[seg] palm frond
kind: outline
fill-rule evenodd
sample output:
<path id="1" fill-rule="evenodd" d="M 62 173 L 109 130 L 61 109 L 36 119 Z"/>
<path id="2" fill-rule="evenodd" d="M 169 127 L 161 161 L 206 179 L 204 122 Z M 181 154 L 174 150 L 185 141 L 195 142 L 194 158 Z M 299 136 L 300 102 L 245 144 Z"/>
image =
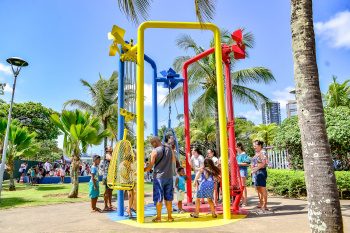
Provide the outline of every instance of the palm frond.
<path id="1" fill-rule="evenodd" d="M 268 102 L 270 101 L 268 97 L 257 91 L 250 88 L 238 85 L 232 85 L 232 88 L 233 100 L 244 104 L 252 104 L 257 110 L 261 107 L 261 103 Z"/>
<path id="2" fill-rule="evenodd" d="M 195 9 L 197 18 L 200 23 L 209 22 L 213 19 L 214 15 L 215 15 L 216 7 L 217 0 L 195 0 Z"/>
<path id="3" fill-rule="evenodd" d="M 150 1 L 153 1 L 151 0 L 118 0 L 118 5 L 120 10 L 126 15 L 127 19 L 132 21 L 132 23 L 136 25 L 140 23 L 140 19 L 146 20 L 148 16 L 148 12 L 150 8 Z"/>
<path id="4" fill-rule="evenodd" d="M 272 81 L 276 81 L 270 69 L 262 67 L 253 67 L 251 68 L 243 69 L 235 72 L 231 74 L 231 79 L 233 84 L 237 84 L 239 85 L 243 84 L 256 83 L 263 83 L 268 84 L 272 82 Z"/>

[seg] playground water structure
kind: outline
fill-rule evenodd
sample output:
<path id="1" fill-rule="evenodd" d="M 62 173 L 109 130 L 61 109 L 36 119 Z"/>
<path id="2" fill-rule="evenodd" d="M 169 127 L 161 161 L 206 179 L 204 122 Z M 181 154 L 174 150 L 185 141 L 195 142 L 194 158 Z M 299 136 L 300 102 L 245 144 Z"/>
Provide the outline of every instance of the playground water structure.
<path id="1" fill-rule="evenodd" d="M 112 33 L 114 37 L 113 45 L 111 46 L 110 55 L 118 51 L 120 55 L 119 63 L 120 69 L 120 79 L 123 80 L 124 70 L 124 66 L 123 62 L 126 60 L 136 61 L 137 67 L 137 80 L 136 84 L 137 88 L 136 104 L 137 114 L 137 164 L 143 164 L 144 158 L 144 62 L 146 59 L 144 52 L 144 30 L 152 28 L 192 29 L 209 30 L 214 33 L 214 41 L 215 47 L 211 49 L 215 52 L 215 63 L 222 64 L 222 50 L 220 32 L 217 26 L 213 24 L 207 23 L 202 24 L 198 23 L 176 22 L 160 22 L 148 21 L 140 25 L 138 29 L 138 45 L 132 45 L 125 43 L 123 37 L 126 30 L 113 26 Z M 228 144 L 233 145 L 235 144 L 227 141 L 225 103 L 225 96 L 223 76 L 223 67 L 219 65 L 216 68 L 217 90 L 220 136 L 221 145 L 220 150 L 222 157 L 221 163 L 222 167 L 222 191 L 223 195 L 222 216 L 223 220 L 231 220 L 230 195 L 230 181 L 229 172 L 228 153 L 231 148 L 228 148 Z M 145 223 L 144 182 L 144 177 L 143 166 L 137 166 L 137 224 Z M 153 95 L 153 111 L 154 117 L 153 121 L 154 125 L 153 129 L 154 135 L 157 135 L 157 100 L 156 95 Z M 187 77 L 184 76 L 184 108 L 188 110 L 188 96 Z M 156 94 L 157 83 L 156 70 L 155 63 L 153 64 L 150 63 L 153 69 L 152 90 Z M 118 98 L 118 103 L 120 108 L 124 108 L 123 83 L 119 83 L 120 98 Z M 118 131 L 124 127 L 124 121 L 123 117 L 119 115 Z M 118 199 L 118 215 L 121 216 L 124 209 Z M 186 143 L 186 154 L 190 152 L 189 143 Z M 190 169 L 188 158 L 186 157 L 186 169 Z M 185 127 L 189 127 L 189 120 L 187 117 L 187 124 L 185 120 Z M 192 189 L 190 185 L 187 193 L 192 193 Z M 123 191 L 119 190 L 117 195 L 120 197 Z M 122 136 L 122 131 L 119 131 L 118 137 Z M 117 43 L 122 45 L 120 50 Z M 185 140 L 189 140 L 189 133 Z"/>

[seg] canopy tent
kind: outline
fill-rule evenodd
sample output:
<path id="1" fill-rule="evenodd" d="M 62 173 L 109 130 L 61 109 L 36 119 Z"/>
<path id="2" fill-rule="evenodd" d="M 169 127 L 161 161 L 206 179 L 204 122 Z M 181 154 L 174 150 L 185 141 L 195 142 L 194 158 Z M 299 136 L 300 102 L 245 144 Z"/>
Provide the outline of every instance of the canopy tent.
<path id="1" fill-rule="evenodd" d="M 64 158 L 66 161 L 66 162 L 70 163 L 71 161 L 71 159 L 66 156 L 64 156 Z M 56 160 L 56 162 L 60 162 L 62 160 L 60 159 L 58 160 Z"/>

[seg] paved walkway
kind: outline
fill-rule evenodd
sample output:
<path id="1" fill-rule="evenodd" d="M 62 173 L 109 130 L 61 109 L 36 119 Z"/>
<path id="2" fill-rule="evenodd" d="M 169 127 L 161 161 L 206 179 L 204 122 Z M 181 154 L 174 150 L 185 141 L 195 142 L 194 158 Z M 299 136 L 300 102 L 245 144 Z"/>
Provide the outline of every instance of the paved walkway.
<path id="1" fill-rule="evenodd" d="M 254 189 L 249 189 L 248 194 L 248 202 L 251 207 L 246 208 L 251 212 L 247 217 L 232 224 L 212 228 L 190 229 L 153 229 L 137 228 L 114 222 L 107 217 L 107 213 L 90 213 L 90 202 L 82 202 L 34 207 L 18 208 L 0 211 L 0 233 L 11 232 L 113 232 L 182 232 L 198 232 L 202 233 L 207 232 L 255 232 L 284 233 L 295 232 L 299 233 L 306 232 L 310 232 L 308 221 L 307 208 L 307 202 L 304 200 L 292 199 L 277 197 L 269 197 L 268 202 L 268 206 L 271 211 L 264 213 L 253 208 L 258 202 Z M 350 200 L 341 201 L 345 231 L 350 231 Z M 147 203 L 151 202 L 151 194 L 147 193 L 145 198 Z M 102 207 L 102 200 L 100 200 L 97 206 Z"/>

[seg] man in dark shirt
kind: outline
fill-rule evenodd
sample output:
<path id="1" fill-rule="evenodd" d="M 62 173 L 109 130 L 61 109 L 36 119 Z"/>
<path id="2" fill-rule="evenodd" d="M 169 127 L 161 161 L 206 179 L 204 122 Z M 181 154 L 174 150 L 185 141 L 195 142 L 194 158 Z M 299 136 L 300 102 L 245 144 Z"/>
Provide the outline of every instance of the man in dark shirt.
<path id="1" fill-rule="evenodd" d="M 173 189 L 173 173 L 172 164 L 176 161 L 172 149 L 168 146 L 162 144 L 158 137 L 153 137 L 150 142 L 155 149 L 152 151 L 150 164 L 144 168 L 144 173 L 152 169 L 153 165 L 155 165 L 153 175 L 154 173 L 153 190 L 153 201 L 156 202 L 157 217 L 151 221 L 157 222 L 161 222 L 161 214 L 163 198 L 164 198 L 166 204 L 168 215 L 168 221 L 174 221 L 171 215 L 172 213 Z"/>

